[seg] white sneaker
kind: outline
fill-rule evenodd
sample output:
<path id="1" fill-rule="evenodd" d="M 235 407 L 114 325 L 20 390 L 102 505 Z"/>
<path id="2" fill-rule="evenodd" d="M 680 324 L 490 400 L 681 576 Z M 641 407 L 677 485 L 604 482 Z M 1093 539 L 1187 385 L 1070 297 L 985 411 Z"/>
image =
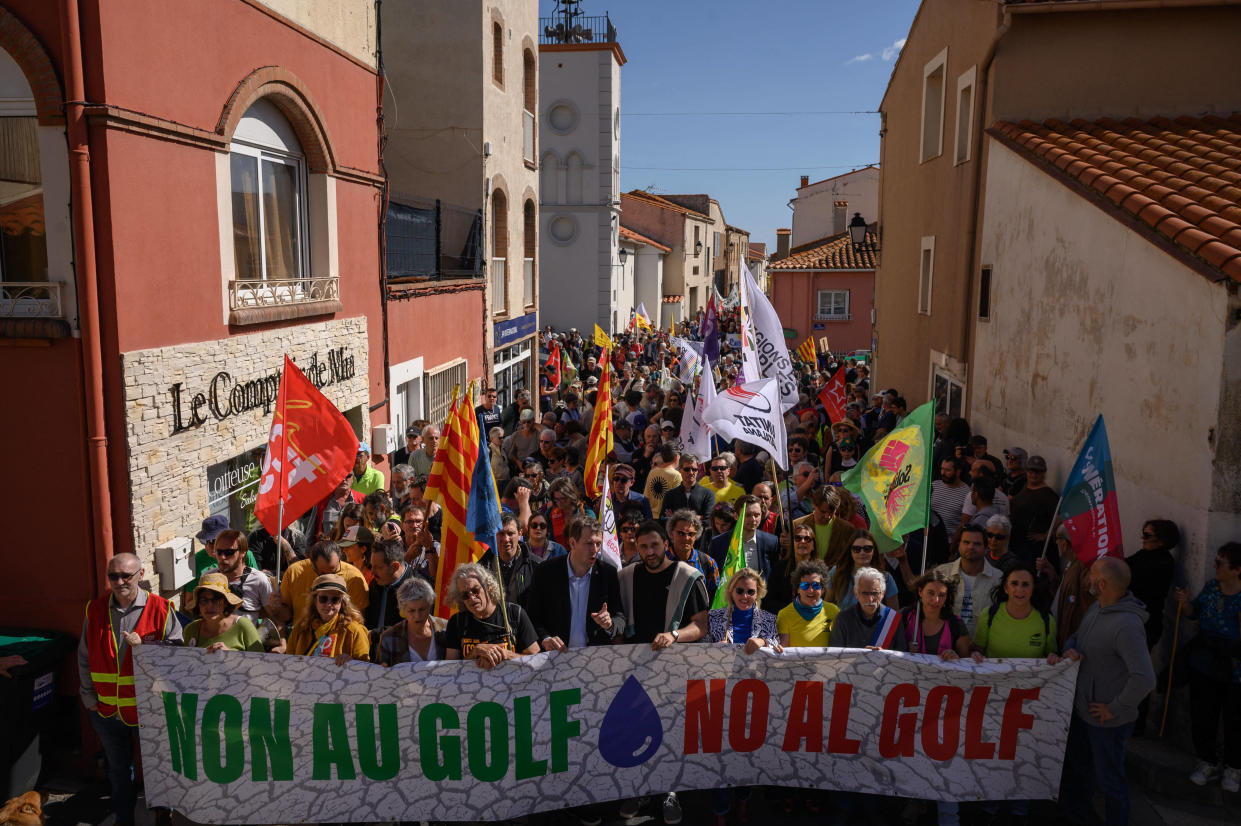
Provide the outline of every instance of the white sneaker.
<path id="1" fill-rule="evenodd" d="M 618 814 L 621 820 L 628 820 L 633 818 L 637 815 L 644 798 L 640 797 L 635 797 L 621 801 Z"/>
<path id="2" fill-rule="evenodd" d="M 676 826 L 681 823 L 682 817 L 682 808 L 675 793 L 668 793 L 663 802 L 663 819 L 666 826 Z"/>
<path id="3" fill-rule="evenodd" d="M 1204 761 L 1199 761 L 1193 772 L 1189 776 L 1190 781 L 1198 786 L 1204 786 L 1219 777 L 1219 769 L 1217 765 Z"/>
<path id="4" fill-rule="evenodd" d="M 1241 769 L 1237 768 L 1225 767 L 1222 776 L 1221 787 L 1225 792 L 1236 793 L 1241 790 Z"/>

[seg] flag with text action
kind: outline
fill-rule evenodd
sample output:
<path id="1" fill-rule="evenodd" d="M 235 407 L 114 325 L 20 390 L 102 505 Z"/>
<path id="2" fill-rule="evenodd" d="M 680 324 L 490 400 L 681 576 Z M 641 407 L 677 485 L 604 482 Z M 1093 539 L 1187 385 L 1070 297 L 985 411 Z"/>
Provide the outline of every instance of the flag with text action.
<path id="1" fill-rule="evenodd" d="M 926 527 L 929 513 L 929 492 L 932 479 L 929 470 L 932 445 L 934 402 L 929 402 L 913 410 L 894 430 L 879 441 L 864 455 L 861 461 L 842 476 L 841 484 L 848 490 L 862 498 L 870 518 L 870 529 L 881 552 L 886 553 L 902 544 L 903 536 Z"/>
<path id="2" fill-rule="evenodd" d="M 704 411 L 704 419 L 713 432 L 728 439 L 738 439 L 750 443 L 767 452 L 781 469 L 788 469 L 786 430 L 780 407 L 780 392 L 777 378 L 769 378 L 728 388 L 719 394 Z"/>
<path id="3" fill-rule="evenodd" d="M 359 442 L 351 426 L 340 411 L 315 387 L 286 354 L 254 508 L 254 515 L 272 536 L 277 536 L 284 527 L 328 496 L 353 468 L 357 455 Z"/>
<path id="4" fill-rule="evenodd" d="M 1124 558 L 1115 479 L 1104 420 L 1100 413 L 1092 427 L 1063 488 L 1059 509 L 1060 517 L 1069 533 L 1075 553 L 1088 565 L 1097 559 L 1108 555 Z"/>

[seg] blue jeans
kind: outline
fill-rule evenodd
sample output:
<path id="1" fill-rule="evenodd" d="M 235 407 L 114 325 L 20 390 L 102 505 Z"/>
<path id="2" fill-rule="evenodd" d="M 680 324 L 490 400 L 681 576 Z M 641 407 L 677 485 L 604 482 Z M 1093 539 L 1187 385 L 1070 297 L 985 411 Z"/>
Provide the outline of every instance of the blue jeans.
<path id="1" fill-rule="evenodd" d="M 107 759 L 112 805 L 117 825 L 133 824 L 136 801 L 136 789 L 134 781 L 133 761 L 135 728 L 128 726 L 116 715 L 105 718 L 92 709 L 89 714 L 92 725 L 103 747 Z"/>
<path id="2" fill-rule="evenodd" d="M 1127 826 L 1131 806 L 1125 768 L 1125 743 L 1132 733 L 1134 722 L 1114 727 L 1097 726 L 1082 719 L 1074 713 L 1070 727 L 1064 770 L 1062 803 L 1067 817 L 1079 823 L 1087 823 L 1093 820 L 1092 798 L 1096 782 L 1101 787 L 1106 799 L 1105 820 L 1107 826 Z"/>

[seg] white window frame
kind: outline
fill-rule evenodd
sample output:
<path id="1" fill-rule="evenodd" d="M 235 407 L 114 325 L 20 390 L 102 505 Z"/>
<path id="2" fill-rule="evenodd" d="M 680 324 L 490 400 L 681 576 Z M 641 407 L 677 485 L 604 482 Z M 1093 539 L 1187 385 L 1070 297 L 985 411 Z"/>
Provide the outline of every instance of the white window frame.
<path id="1" fill-rule="evenodd" d="M 957 110 L 954 161 L 954 166 L 968 162 L 972 156 L 972 128 L 976 103 L 976 79 L 977 69 L 976 64 L 958 77 L 956 87 Z M 962 95 L 969 94 L 968 107 L 962 107 Z"/>
<path id="2" fill-rule="evenodd" d="M 936 409 L 936 413 L 948 413 L 951 409 L 950 401 L 954 393 L 959 397 L 959 412 L 962 417 L 966 414 L 965 402 L 966 390 L 964 382 L 951 372 L 932 362 L 931 384 L 928 395 L 929 399 L 936 400 L 935 389 L 936 381 L 942 378 L 948 385 L 948 397 L 949 403 L 943 411 Z"/>
<path id="3" fill-rule="evenodd" d="M 843 321 L 842 320 L 851 320 L 850 300 L 851 302 L 850 289 L 821 289 L 816 291 L 816 309 L 815 320 Z M 843 312 L 835 312 L 836 300 L 843 295 Z M 827 296 L 831 298 L 831 306 L 828 312 L 824 313 L 824 300 Z"/>
<path id="4" fill-rule="evenodd" d="M 918 263 L 919 281 L 918 306 L 918 313 L 929 316 L 932 311 L 932 302 L 935 249 L 935 236 L 922 236 Z"/>
<path id="5" fill-rule="evenodd" d="M 232 141 L 230 145 L 230 193 L 231 189 L 231 156 L 237 155 L 255 158 L 258 168 L 258 199 L 260 263 L 260 276 L 262 280 L 269 280 L 266 268 L 266 236 L 264 230 L 266 220 L 262 187 L 262 165 L 265 161 L 294 167 L 297 190 L 295 195 L 298 235 L 295 253 L 297 268 L 295 278 L 311 278 L 309 248 L 309 214 L 308 182 L 305 157 L 242 141 Z"/>
<path id="6" fill-rule="evenodd" d="M 946 46 L 941 52 L 925 64 L 923 72 L 921 128 L 919 146 L 919 162 L 926 162 L 942 155 L 943 145 L 944 118 L 946 83 L 946 67 L 948 50 Z M 931 87 L 932 79 L 937 73 L 939 78 L 938 101 L 938 122 L 934 125 L 935 131 L 934 151 L 928 151 L 928 117 L 934 114 L 928 107 L 928 103 L 937 103 L 931 100 L 934 91 Z"/>

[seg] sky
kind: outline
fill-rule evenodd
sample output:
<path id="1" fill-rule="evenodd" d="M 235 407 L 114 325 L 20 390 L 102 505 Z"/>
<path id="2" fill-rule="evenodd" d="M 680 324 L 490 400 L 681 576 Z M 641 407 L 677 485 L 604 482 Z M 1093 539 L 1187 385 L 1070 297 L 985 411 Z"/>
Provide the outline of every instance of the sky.
<path id="1" fill-rule="evenodd" d="M 764 3 L 717 0 L 583 0 L 581 7 L 586 16 L 609 14 L 628 62 L 621 70 L 621 186 L 624 191 L 649 188 L 658 193 L 708 193 L 718 201 L 728 223 L 751 232 L 751 242 L 764 242 L 774 250 L 776 228 L 792 226 L 788 201 L 794 197 L 802 173 L 816 181 L 879 161 L 879 114 L 824 114 L 876 111 L 919 3 L 915 0 L 770 0 Z M 554 0 L 539 0 L 540 15 L 551 16 Z"/>

